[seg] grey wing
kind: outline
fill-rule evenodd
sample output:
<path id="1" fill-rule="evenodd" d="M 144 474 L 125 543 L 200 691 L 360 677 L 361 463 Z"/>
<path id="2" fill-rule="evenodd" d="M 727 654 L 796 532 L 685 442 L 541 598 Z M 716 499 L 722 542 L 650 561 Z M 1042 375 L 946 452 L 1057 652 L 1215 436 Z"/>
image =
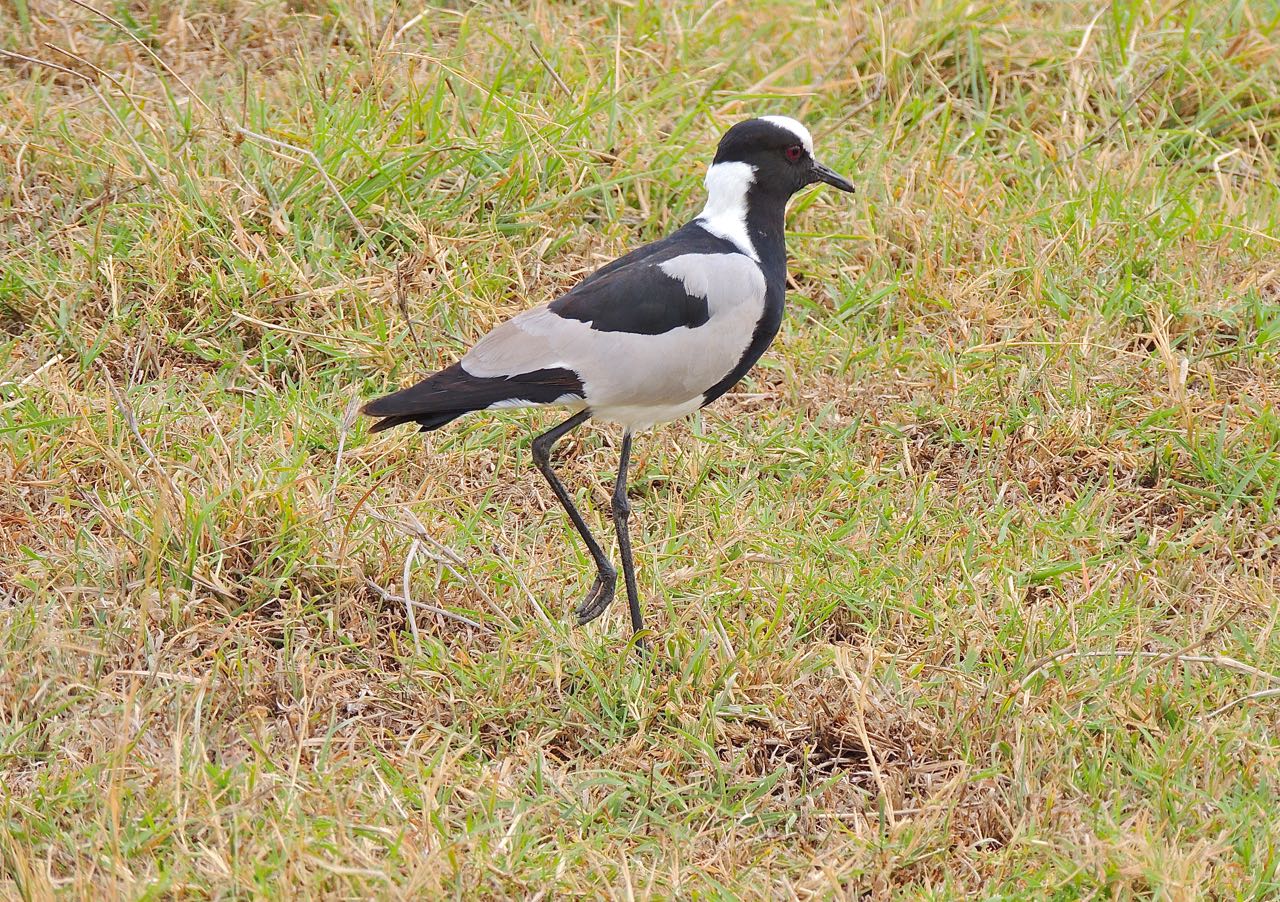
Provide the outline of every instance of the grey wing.
<path id="1" fill-rule="evenodd" d="M 588 304 L 580 294 L 572 316 L 560 316 L 555 309 L 558 301 L 528 310 L 492 330 L 462 359 L 462 367 L 477 377 L 507 376 L 542 369 L 564 368 L 579 375 L 589 405 L 664 405 L 697 397 L 731 372 L 743 357 L 764 311 L 766 283 L 758 264 L 742 254 L 681 254 L 656 263 L 643 262 L 625 279 L 601 279 L 593 284 Z M 650 303 L 655 292 L 670 298 L 673 292 L 681 297 L 662 331 L 627 331 L 621 328 L 632 307 L 649 308 L 642 319 L 652 330 L 655 319 Z M 610 328 L 597 328 L 596 319 L 577 318 L 593 313 Z"/>

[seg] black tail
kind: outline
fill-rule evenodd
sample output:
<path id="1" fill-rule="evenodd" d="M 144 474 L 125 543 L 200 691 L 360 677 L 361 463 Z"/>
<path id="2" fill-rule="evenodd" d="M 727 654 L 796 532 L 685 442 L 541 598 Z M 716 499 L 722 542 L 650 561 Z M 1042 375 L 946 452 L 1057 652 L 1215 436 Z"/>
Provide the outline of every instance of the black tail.
<path id="1" fill-rule="evenodd" d="M 361 413 L 382 418 L 369 431 L 377 432 L 408 423 L 417 423 L 423 431 L 434 430 L 471 411 L 483 409 L 501 401 L 522 401 L 532 405 L 552 403 L 567 395 L 581 397 L 584 387 L 574 372 L 562 368 L 544 369 L 508 377 L 476 377 L 466 372 L 458 362 L 410 387 L 376 399 L 363 406 Z"/>
<path id="2" fill-rule="evenodd" d="M 407 423 L 418 423 L 421 431 L 431 431 L 449 423 L 470 411 L 463 411 L 447 411 L 436 414 L 414 415 L 399 415 L 386 417 L 377 421 L 370 429 L 370 433 L 377 433 Z M 367 413 L 367 408 L 361 411 Z"/>

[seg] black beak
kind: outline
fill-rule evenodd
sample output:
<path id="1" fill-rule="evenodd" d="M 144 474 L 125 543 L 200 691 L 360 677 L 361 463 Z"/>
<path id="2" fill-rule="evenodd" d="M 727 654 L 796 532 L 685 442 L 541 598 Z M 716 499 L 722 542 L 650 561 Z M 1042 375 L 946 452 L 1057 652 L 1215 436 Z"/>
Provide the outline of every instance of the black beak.
<path id="1" fill-rule="evenodd" d="M 817 182 L 823 182 L 845 192 L 852 192 L 856 189 L 853 184 L 823 164 L 815 160 L 813 164 L 810 176 L 810 183 Z"/>

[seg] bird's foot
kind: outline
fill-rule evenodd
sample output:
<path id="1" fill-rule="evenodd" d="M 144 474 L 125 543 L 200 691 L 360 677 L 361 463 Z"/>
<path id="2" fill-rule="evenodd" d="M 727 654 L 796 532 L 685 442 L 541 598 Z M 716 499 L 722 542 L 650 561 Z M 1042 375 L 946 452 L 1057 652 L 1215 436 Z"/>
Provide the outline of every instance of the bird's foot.
<path id="1" fill-rule="evenodd" d="M 582 626 L 600 617 L 608 607 L 615 595 L 616 577 L 616 572 L 601 571 L 597 575 L 594 584 L 584 600 L 574 609 L 578 625 Z"/>

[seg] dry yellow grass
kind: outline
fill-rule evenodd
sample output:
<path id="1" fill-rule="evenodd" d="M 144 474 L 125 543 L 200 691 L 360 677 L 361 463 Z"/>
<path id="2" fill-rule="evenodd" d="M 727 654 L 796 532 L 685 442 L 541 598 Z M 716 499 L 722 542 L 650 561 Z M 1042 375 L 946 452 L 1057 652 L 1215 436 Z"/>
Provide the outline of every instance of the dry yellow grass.
<path id="1" fill-rule="evenodd" d="M 403 896 L 1263 898 L 1277 894 L 1277 743 L 1280 427 L 1278 412 L 1280 63 L 1276 10 L 1267 3 L 890 3 L 403 5 L 387 2 L 80 3 L 0 1 L 0 598 L 0 885 L 6 895 L 110 897 Z M 552 496 L 528 464 L 527 436 L 551 418 L 528 413 L 469 419 L 441 433 L 367 438 L 348 405 L 448 360 L 498 318 L 553 295 L 602 261 L 690 216 L 713 140 L 728 122 L 767 111 L 802 116 L 828 159 L 860 185 L 854 200 L 814 192 L 793 206 L 790 311 L 780 339 L 749 379 L 696 420 L 657 430 L 636 443 L 637 559 L 657 648 L 650 662 L 628 654 L 623 605 L 586 631 L 567 624 L 590 567 Z M 559 448 L 560 468 L 603 529 L 618 436 L 594 428 Z M 451 616 L 416 611 L 416 636 L 399 596 L 412 540 L 424 533 L 408 591 Z"/>

